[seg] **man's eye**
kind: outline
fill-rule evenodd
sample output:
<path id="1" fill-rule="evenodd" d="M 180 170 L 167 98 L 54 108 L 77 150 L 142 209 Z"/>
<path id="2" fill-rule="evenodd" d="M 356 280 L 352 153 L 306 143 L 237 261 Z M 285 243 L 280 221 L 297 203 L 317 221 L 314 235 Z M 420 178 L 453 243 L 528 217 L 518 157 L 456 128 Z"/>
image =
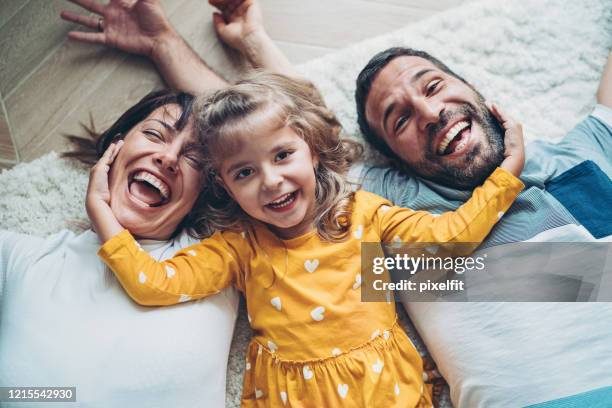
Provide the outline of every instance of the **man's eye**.
<path id="1" fill-rule="evenodd" d="M 238 180 L 238 179 L 242 179 L 252 174 L 252 169 L 246 168 L 247 169 L 243 169 L 238 172 L 237 173 L 235 178 Z"/>
<path id="2" fill-rule="evenodd" d="M 287 151 L 281 151 L 283 152 L 279 152 L 276 156 L 276 160 L 278 161 L 281 161 L 289 157 L 292 153 L 293 152 Z"/>
<path id="3" fill-rule="evenodd" d="M 158 140 L 163 141 L 163 136 L 158 131 L 154 130 L 144 130 L 143 133 L 149 137 L 149 138 Z"/>
<path id="4" fill-rule="evenodd" d="M 441 81 L 442 80 L 431 81 L 427 88 L 427 96 L 431 95 L 437 88 Z"/>
<path id="5" fill-rule="evenodd" d="M 395 125 L 394 130 L 396 132 L 401 128 L 408 119 L 408 117 L 407 115 L 403 115 L 399 117 Z"/>

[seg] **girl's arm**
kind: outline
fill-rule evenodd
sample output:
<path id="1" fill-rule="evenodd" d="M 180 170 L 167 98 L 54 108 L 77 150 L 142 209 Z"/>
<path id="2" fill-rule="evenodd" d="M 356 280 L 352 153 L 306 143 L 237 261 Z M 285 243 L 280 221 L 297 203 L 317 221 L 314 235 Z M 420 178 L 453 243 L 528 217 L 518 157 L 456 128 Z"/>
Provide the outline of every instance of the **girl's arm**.
<path id="1" fill-rule="evenodd" d="M 197 299 L 215 294 L 232 284 L 240 269 L 236 256 L 237 252 L 224 238 L 219 232 L 211 237 L 180 251 L 171 259 L 161 262 L 157 261 L 145 252 L 126 229 L 103 244 L 98 254 L 114 273 L 130 297 L 137 303 L 148 306 L 169 305 Z M 241 248 L 241 254 L 248 251 L 248 247 Z"/>
<path id="2" fill-rule="evenodd" d="M 454 212 L 449 212 L 436 216 L 424 211 L 416 211 L 394 207 L 388 210 L 386 205 L 383 211 L 379 209 L 376 215 L 381 227 L 381 238 L 384 243 L 393 241 L 435 243 L 456 242 L 473 243 L 473 246 L 465 246 L 463 251 L 459 248 L 459 252 L 470 252 L 480 244 L 498 221 L 512 204 L 524 187 L 523 183 L 518 179 L 524 164 L 524 147 L 522 126 L 507 115 L 495 104 L 490 104 L 489 108 L 501 123 L 505 131 L 504 143 L 505 147 L 504 155 L 505 159 L 481 186 L 475 189 L 471 198 Z"/>
<path id="3" fill-rule="evenodd" d="M 226 243 L 220 233 L 198 244 L 181 251 L 168 261 L 158 262 L 142 249 L 129 232 L 122 227 L 110 208 L 110 194 L 108 184 L 108 172 L 112 163 L 123 143 L 119 142 L 109 147 L 91 171 L 86 200 L 87 211 L 95 230 L 104 244 L 98 253 L 105 263 L 111 268 L 126 291 L 135 302 L 144 305 L 169 305 L 214 294 L 231 284 L 232 278 L 239 269 L 230 245 Z M 243 254 L 249 250 L 247 246 L 239 251 Z"/>

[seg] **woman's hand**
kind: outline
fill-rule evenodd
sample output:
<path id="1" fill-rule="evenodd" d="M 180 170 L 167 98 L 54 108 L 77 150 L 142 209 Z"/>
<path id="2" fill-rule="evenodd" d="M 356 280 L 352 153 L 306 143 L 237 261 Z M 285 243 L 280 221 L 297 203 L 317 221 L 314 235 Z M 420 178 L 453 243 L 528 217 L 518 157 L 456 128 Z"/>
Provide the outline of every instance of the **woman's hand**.
<path id="1" fill-rule="evenodd" d="M 95 30 L 96 32 L 70 31 L 68 37 L 74 40 L 89 43 L 107 45 L 128 52 L 153 58 L 156 48 L 160 46 L 170 38 L 178 36 L 168 20 L 158 0 L 138 0 L 129 2 L 124 0 L 112 0 L 106 5 L 102 4 L 95 0 L 69 0 L 72 2 L 95 14 L 94 16 L 83 15 L 67 11 L 60 12 L 62 19 L 80 24 L 81 26 Z"/>
<path id="2" fill-rule="evenodd" d="M 525 150 L 522 125 L 513 119 L 500 109 L 498 105 L 494 103 L 487 103 L 488 108 L 501 124 L 505 131 L 504 138 L 504 147 L 505 145 L 504 155 L 505 159 L 500 166 L 509 171 L 517 177 L 519 177 L 523 169 L 525 160 Z"/>
<path id="3" fill-rule="evenodd" d="M 96 164 L 91 168 L 86 199 L 86 209 L 94 230 L 97 232 L 103 242 L 104 242 L 123 230 L 123 227 L 119 224 L 110 207 L 110 195 L 108 178 L 111 164 L 112 164 L 123 144 L 123 140 L 111 144 Z"/>
<path id="4" fill-rule="evenodd" d="M 256 0 L 208 0 L 212 6 L 217 8 L 220 11 L 213 13 L 213 21 L 214 27 L 220 39 L 229 46 L 243 53 L 247 52 L 248 42 L 252 41 L 252 37 L 265 33 L 263 25 L 263 19 L 259 4 Z"/>

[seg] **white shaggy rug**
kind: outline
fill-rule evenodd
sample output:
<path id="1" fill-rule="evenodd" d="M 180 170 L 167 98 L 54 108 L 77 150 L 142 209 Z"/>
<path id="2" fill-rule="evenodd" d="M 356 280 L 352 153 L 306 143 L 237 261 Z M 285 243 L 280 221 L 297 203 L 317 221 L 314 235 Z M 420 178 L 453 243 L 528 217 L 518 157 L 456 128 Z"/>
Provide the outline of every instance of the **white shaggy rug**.
<path id="1" fill-rule="evenodd" d="M 511 2 L 488 0 L 473 3 L 439 14 L 398 31 L 365 42 L 300 66 L 301 72 L 320 87 L 329 106 L 337 112 L 349 135 L 358 136 L 353 94 L 355 77 L 373 53 L 391 46 L 403 45 L 428 51 L 476 86 L 487 98 L 497 102 L 525 125 L 527 141 L 537 138 L 558 139 L 589 111 L 595 100 L 595 94 L 603 66 L 612 45 L 612 8 L 608 0 L 586 0 L 576 1 L 552 0 Z M 0 174 L 0 228 L 38 235 L 47 235 L 65 228 L 81 231 L 87 223 L 84 201 L 88 172 L 60 159 L 53 153 L 27 164 L 21 164 Z M 228 369 L 228 407 L 239 406 L 244 351 L 250 335 L 245 317 L 238 321 Z M 449 406 L 448 393 L 441 397 L 441 406 Z"/>

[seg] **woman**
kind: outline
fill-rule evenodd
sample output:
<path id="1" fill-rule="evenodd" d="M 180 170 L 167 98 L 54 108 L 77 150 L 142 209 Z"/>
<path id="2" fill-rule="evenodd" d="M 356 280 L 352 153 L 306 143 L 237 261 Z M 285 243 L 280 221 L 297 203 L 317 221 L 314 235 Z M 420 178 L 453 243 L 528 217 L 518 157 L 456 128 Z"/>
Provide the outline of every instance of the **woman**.
<path id="1" fill-rule="evenodd" d="M 76 387 L 76 402 L 68 406 L 108 407 L 121 406 L 192 407 L 203 404 L 213 407 L 224 406 L 226 365 L 237 308 L 237 295 L 233 290 L 225 291 L 209 299 L 161 309 L 138 306 L 127 297 L 110 271 L 106 269 L 96 254 L 100 244 L 95 232 L 89 230 L 78 235 L 66 230 L 44 239 L 0 230 L 0 276 L 4 277 L 4 287 L 0 312 L 0 386 L 57 386 Z M 165 259 L 181 248 L 193 243 L 207 232 L 198 202 L 202 200 L 198 150 L 192 119 L 192 96 L 161 91 L 149 94 L 126 112 L 107 130 L 100 135 L 97 144 L 76 137 L 79 149 L 67 155 L 92 164 L 113 140 L 124 139 L 124 145 L 109 171 L 109 197 L 112 209 L 123 226 L 139 238 L 141 246 L 159 259 Z"/>

